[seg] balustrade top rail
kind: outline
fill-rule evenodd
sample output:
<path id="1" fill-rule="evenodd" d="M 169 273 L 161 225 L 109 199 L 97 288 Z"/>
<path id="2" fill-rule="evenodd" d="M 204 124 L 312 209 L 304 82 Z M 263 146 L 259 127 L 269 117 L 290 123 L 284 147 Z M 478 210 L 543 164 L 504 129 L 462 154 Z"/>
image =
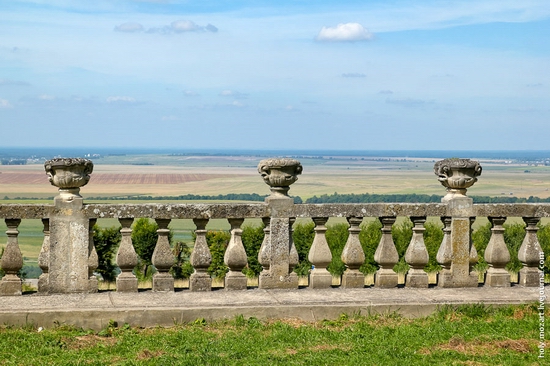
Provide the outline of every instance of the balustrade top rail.
<path id="1" fill-rule="evenodd" d="M 97 291 L 97 279 L 94 272 L 98 265 L 98 258 L 93 241 L 92 228 L 97 219 L 108 218 L 119 219 L 122 237 L 116 260 L 121 272 L 117 278 L 117 291 L 137 292 L 137 279 L 133 271 L 139 260 L 131 239 L 133 221 L 137 218 L 155 219 L 159 227 L 152 263 L 158 271 L 153 277 L 153 291 L 172 291 L 175 280 L 169 272 L 175 260 L 168 240 L 170 219 L 192 219 L 196 226 L 194 247 L 190 260 L 194 270 L 189 283 L 190 291 L 209 291 L 213 284 L 207 271 L 212 259 L 206 239 L 206 225 L 210 219 L 227 219 L 231 226 L 231 237 L 223 259 L 229 270 L 225 277 L 225 289 L 230 290 L 247 289 L 247 281 L 242 271 L 247 265 L 247 257 L 241 238 L 243 220 L 249 218 L 263 219 L 265 235 L 257 258 L 263 269 L 259 277 L 259 288 L 298 288 L 298 277 L 293 271 L 299 261 L 292 235 L 294 221 L 299 218 L 313 218 L 315 234 L 307 260 L 313 265 L 309 277 L 309 288 L 326 288 L 332 286 L 332 275 L 326 270 L 333 258 L 325 236 L 327 219 L 333 217 L 347 218 L 349 235 L 341 258 L 347 269 L 341 277 L 341 287 L 365 287 L 364 276 L 359 269 L 366 259 L 359 240 L 360 224 L 365 216 L 378 218 L 382 225 L 380 241 L 373 258 L 378 265 L 374 285 L 380 287 L 396 287 L 399 279 L 393 269 L 399 258 L 392 236 L 392 226 L 398 217 L 409 217 L 413 223 L 412 237 L 404 257 L 409 268 L 404 285 L 414 287 L 428 287 L 428 274 L 423 270 L 429 259 L 423 236 L 426 217 L 440 217 L 443 224 L 443 238 L 436 259 L 442 267 L 437 284 L 442 287 L 478 287 L 478 274 L 472 270 L 479 257 L 471 239 L 471 225 L 475 217 L 488 217 L 492 225 L 492 235 L 484 254 L 488 267 L 484 285 L 500 287 L 510 286 L 510 274 L 504 269 L 511 257 L 504 241 L 504 223 L 507 217 L 522 217 L 526 225 L 526 236 L 517 255 L 523 266 L 520 272 L 519 285 L 538 286 L 544 275 L 539 264 L 544 256 L 537 237 L 539 219 L 550 217 L 550 203 L 495 204 L 474 204 L 465 191 L 476 182 L 481 170 L 479 163 L 465 159 L 447 159 L 435 163 L 434 171 L 447 193 L 440 203 L 392 203 L 296 204 L 288 195 L 289 188 L 303 171 L 298 160 L 283 158 L 261 160 L 258 171 L 273 193 L 262 203 L 206 203 L 184 204 L 173 203 L 119 204 L 86 204 L 78 192 L 89 180 L 94 165 L 88 159 L 60 158 L 44 163 L 50 182 L 60 189 L 52 204 L 0 204 L 0 217 L 6 221 L 8 241 L 0 265 L 6 274 L 0 282 L 0 295 L 21 295 L 21 281 L 17 273 L 24 265 L 18 242 L 18 227 L 22 219 L 41 219 L 44 225 L 44 240 L 38 262 L 43 272 L 39 280 L 38 292 L 53 293 Z"/>
<path id="2" fill-rule="evenodd" d="M 206 218 L 210 219 L 241 218 L 262 218 L 272 216 L 271 207 L 266 203 L 206 203 L 188 204 L 166 203 L 161 204 L 148 203 L 144 204 L 83 204 L 82 211 L 88 218 L 151 218 L 180 219 Z M 397 217 L 424 216 L 434 217 L 453 216 L 448 203 L 358 203 L 332 204 L 295 204 L 285 211 L 279 211 L 290 217 L 300 218 L 323 217 L 378 217 L 393 216 Z M 505 204 L 472 204 L 474 217 L 529 217 L 550 218 L 550 203 L 527 203 Z M 58 209 L 52 204 L 0 204 L 0 218 L 5 219 L 17 218 L 22 219 L 36 219 L 49 218 Z"/>

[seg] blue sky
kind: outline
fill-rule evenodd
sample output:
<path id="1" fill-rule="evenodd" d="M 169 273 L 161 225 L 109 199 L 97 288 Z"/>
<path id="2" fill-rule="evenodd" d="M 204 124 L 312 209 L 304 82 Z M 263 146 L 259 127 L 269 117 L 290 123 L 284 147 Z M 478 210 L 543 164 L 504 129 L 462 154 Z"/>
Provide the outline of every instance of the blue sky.
<path id="1" fill-rule="evenodd" d="M 457 150 L 550 150 L 550 0 L 402 1 L 281 1 L 107 0 L 85 1 L 55 0 L 12 0 L 0 2 L 0 124 L 3 147 L 39 146 L 208 149 Z"/>

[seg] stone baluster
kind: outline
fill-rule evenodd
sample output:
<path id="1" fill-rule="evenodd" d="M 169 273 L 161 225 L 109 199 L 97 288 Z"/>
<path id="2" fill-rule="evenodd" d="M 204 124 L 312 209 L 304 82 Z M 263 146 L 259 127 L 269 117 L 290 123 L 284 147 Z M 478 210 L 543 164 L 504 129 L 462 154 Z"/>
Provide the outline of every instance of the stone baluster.
<path id="1" fill-rule="evenodd" d="M 261 266 L 262 264 L 262 271 L 259 276 L 259 283 L 265 278 L 269 278 L 271 245 L 270 228 L 270 218 L 265 216 L 262 220 L 264 225 L 264 237 L 260 249 L 258 253 L 258 261 Z"/>
<path id="2" fill-rule="evenodd" d="M 510 261 L 510 254 L 504 240 L 504 230 L 503 225 L 506 220 L 506 217 L 488 217 L 492 225 L 492 234 L 486 249 L 484 257 L 489 266 L 486 276 L 485 283 L 486 286 L 497 287 L 510 287 L 510 274 L 505 268 L 506 264 Z"/>
<path id="3" fill-rule="evenodd" d="M 98 280 L 96 276 L 95 277 L 94 272 L 98 267 L 99 265 L 97 252 L 95 248 L 93 237 L 93 228 L 97 221 L 94 217 L 89 220 L 89 230 L 88 253 L 88 277 L 89 287 L 88 292 L 93 293 L 98 292 Z"/>
<path id="4" fill-rule="evenodd" d="M 475 221 L 475 217 L 471 217 L 470 220 L 470 242 L 469 263 L 469 277 L 473 279 L 478 278 L 479 278 L 479 276 L 477 272 L 474 268 L 475 266 L 478 262 L 478 253 L 473 243 L 473 225 Z"/>
<path id="5" fill-rule="evenodd" d="M 49 218 L 43 218 L 42 220 L 44 237 L 40 253 L 38 259 L 38 265 L 42 271 L 42 273 L 39 277 L 38 282 L 38 292 L 42 294 L 47 294 L 49 291 L 48 286 L 49 278 L 49 265 L 50 239 Z"/>
<path id="6" fill-rule="evenodd" d="M 229 271 L 226 275 L 225 280 L 225 290 L 247 290 L 247 277 L 241 272 L 247 264 L 247 257 L 242 240 L 242 231 L 241 226 L 244 221 L 242 218 L 232 218 L 228 220 L 231 227 L 231 237 L 228 246 L 224 255 L 224 263 L 229 267 Z"/>
<path id="7" fill-rule="evenodd" d="M 447 281 L 450 280 L 451 271 L 450 273 L 452 257 L 451 227 L 452 218 L 448 216 L 440 217 L 444 225 L 443 230 L 444 236 L 441 244 L 436 256 L 436 261 L 443 267 L 439 273 L 438 278 L 438 285 L 445 281 L 444 277 L 446 277 Z"/>
<path id="8" fill-rule="evenodd" d="M 116 292 L 138 292 L 138 280 L 133 271 L 138 263 L 138 257 L 132 242 L 132 230 L 131 226 L 134 220 L 133 218 L 119 218 L 118 220 L 121 225 L 120 234 L 121 232 L 121 240 L 116 257 L 116 262 L 122 272 L 116 277 Z"/>
<path id="9" fill-rule="evenodd" d="M 341 255 L 341 259 L 347 268 L 342 276 L 342 288 L 363 288 L 365 283 L 365 275 L 358 270 L 365 261 L 365 255 L 359 239 L 360 228 L 359 226 L 363 219 L 360 217 L 348 217 L 347 220 L 350 226 L 348 230 L 349 234 L 347 241 Z"/>
<path id="10" fill-rule="evenodd" d="M 289 264 L 289 276 L 292 278 L 296 277 L 297 279 L 297 274 L 293 272 L 294 268 L 299 264 L 299 255 L 296 248 L 293 238 L 293 226 L 296 220 L 296 218 L 290 218 L 289 220 L 290 236 L 290 241 Z"/>
<path id="11" fill-rule="evenodd" d="M 190 258 L 191 265 L 194 267 L 194 273 L 190 276 L 189 287 L 190 291 L 211 291 L 212 285 L 212 280 L 210 276 L 207 272 L 212 260 L 212 258 L 206 238 L 206 232 L 207 234 L 206 226 L 209 220 L 210 219 L 200 219 L 196 218 L 192 220 L 196 226 L 195 234 L 196 236 L 194 248 Z"/>
<path id="12" fill-rule="evenodd" d="M 333 258 L 325 236 L 327 229 L 325 225 L 328 219 L 327 217 L 314 217 L 313 220 L 315 224 L 315 234 L 313 242 L 308 255 L 308 260 L 312 263 L 313 267 L 309 276 L 309 288 L 330 288 L 332 285 L 332 275 L 328 272 L 327 268 Z"/>
<path id="13" fill-rule="evenodd" d="M 174 278 L 169 272 L 170 268 L 175 264 L 175 259 L 170 246 L 169 237 L 169 231 L 168 226 L 171 220 L 169 219 L 163 219 L 157 218 L 155 220 L 159 228 L 157 231 L 158 237 L 154 252 L 152 258 L 152 263 L 158 271 L 153 276 L 152 290 L 162 292 L 174 291 Z"/>
<path id="14" fill-rule="evenodd" d="M 424 270 L 424 268 L 427 264 L 429 260 L 429 255 L 424 242 L 423 234 L 425 230 L 424 225 L 426 221 L 426 217 L 410 217 L 410 218 L 414 225 L 413 229 L 413 234 L 410 242 L 405 254 L 405 260 L 408 265 L 409 263 L 410 268 L 406 276 L 405 285 L 408 287 L 422 287 L 427 288 L 429 284 L 428 281 L 428 275 Z"/>
<path id="15" fill-rule="evenodd" d="M 523 265 L 523 267 L 519 272 L 519 285 L 527 287 L 538 287 L 540 284 L 541 278 L 544 279 L 542 272 L 539 267 L 541 260 L 544 261 L 544 254 L 538 240 L 537 233 L 538 229 L 537 225 L 541 218 L 533 217 L 524 217 L 523 219 L 527 226 L 526 229 L 526 234 L 518 253 L 518 258 Z"/>
<path id="16" fill-rule="evenodd" d="M 392 227 L 396 220 L 396 217 L 380 217 L 379 219 L 382 224 L 382 236 L 374 255 L 374 259 L 378 264 L 380 268 L 378 270 L 375 275 L 375 287 L 389 288 L 398 286 L 398 274 L 392 269 L 397 263 L 399 259 L 398 253 L 393 240 L 391 231 Z"/>
<path id="17" fill-rule="evenodd" d="M 5 219 L 5 222 L 8 229 L 6 232 L 8 238 L 6 246 L 0 262 L 0 266 L 5 273 L 4 277 L 0 280 L 0 296 L 21 295 L 22 293 L 22 281 L 17 275 L 23 264 L 23 259 L 18 242 L 18 237 L 19 233 L 18 228 L 21 222 L 21 219 Z"/>

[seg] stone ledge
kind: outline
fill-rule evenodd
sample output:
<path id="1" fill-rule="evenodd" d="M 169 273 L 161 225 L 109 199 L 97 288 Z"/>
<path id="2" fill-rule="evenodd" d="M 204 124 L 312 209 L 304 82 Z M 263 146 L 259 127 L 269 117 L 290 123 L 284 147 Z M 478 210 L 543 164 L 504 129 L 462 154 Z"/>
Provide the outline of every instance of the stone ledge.
<path id="1" fill-rule="evenodd" d="M 109 292 L 90 294 L 74 294 L 42 296 L 37 294 L 9 297 L 0 297 L 0 324 L 20 326 L 28 324 L 38 327 L 51 327 L 57 324 L 66 324 L 84 328 L 98 330 L 103 328 L 112 320 L 121 325 L 125 323 L 138 327 L 171 326 L 203 318 L 208 321 L 232 318 L 238 315 L 268 319 L 294 318 L 309 321 L 338 318 L 342 313 L 367 315 L 396 312 L 406 317 L 418 317 L 430 315 L 440 306 L 482 303 L 494 306 L 535 303 L 539 302 L 539 289 L 514 286 L 509 288 L 472 288 L 444 289 L 440 288 L 418 289 L 405 288 L 385 289 L 374 288 L 352 289 L 333 288 L 322 290 L 301 289 L 297 290 L 272 290 L 252 289 L 244 291 L 230 291 L 218 290 L 199 294 L 185 290 L 167 293 L 144 291 L 136 294 Z"/>

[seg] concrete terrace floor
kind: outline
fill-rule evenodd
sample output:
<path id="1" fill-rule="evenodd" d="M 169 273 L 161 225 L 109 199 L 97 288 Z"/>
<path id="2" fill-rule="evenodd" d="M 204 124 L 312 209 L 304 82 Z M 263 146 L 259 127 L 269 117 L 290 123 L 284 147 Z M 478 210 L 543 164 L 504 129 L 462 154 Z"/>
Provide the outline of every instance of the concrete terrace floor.
<path id="1" fill-rule="evenodd" d="M 220 289 L 209 292 L 191 292 L 187 290 L 166 293 L 147 291 L 136 293 L 121 293 L 106 291 L 90 294 L 68 294 L 42 295 L 35 293 L 13 296 L 0 297 L 0 325 L 47 327 L 64 324 L 86 329 L 100 330 L 108 325 L 110 321 L 138 327 L 171 326 L 203 318 L 208 321 L 234 317 L 240 315 L 262 319 L 277 318 L 293 318 L 308 321 L 337 318 L 344 313 L 349 315 L 358 314 L 364 315 L 396 312 L 406 317 L 420 317 L 429 315 L 444 305 L 476 304 L 481 303 L 493 306 L 502 306 L 516 304 L 539 304 L 539 287 L 512 286 L 508 288 L 494 288 L 486 287 L 447 289 L 434 287 L 425 289 L 402 288 L 384 289 L 369 287 L 361 289 L 332 288 L 323 290 L 314 290 L 306 288 L 294 290 L 267 290 L 255 288 L 241 291 L 227 291 Z"/>

